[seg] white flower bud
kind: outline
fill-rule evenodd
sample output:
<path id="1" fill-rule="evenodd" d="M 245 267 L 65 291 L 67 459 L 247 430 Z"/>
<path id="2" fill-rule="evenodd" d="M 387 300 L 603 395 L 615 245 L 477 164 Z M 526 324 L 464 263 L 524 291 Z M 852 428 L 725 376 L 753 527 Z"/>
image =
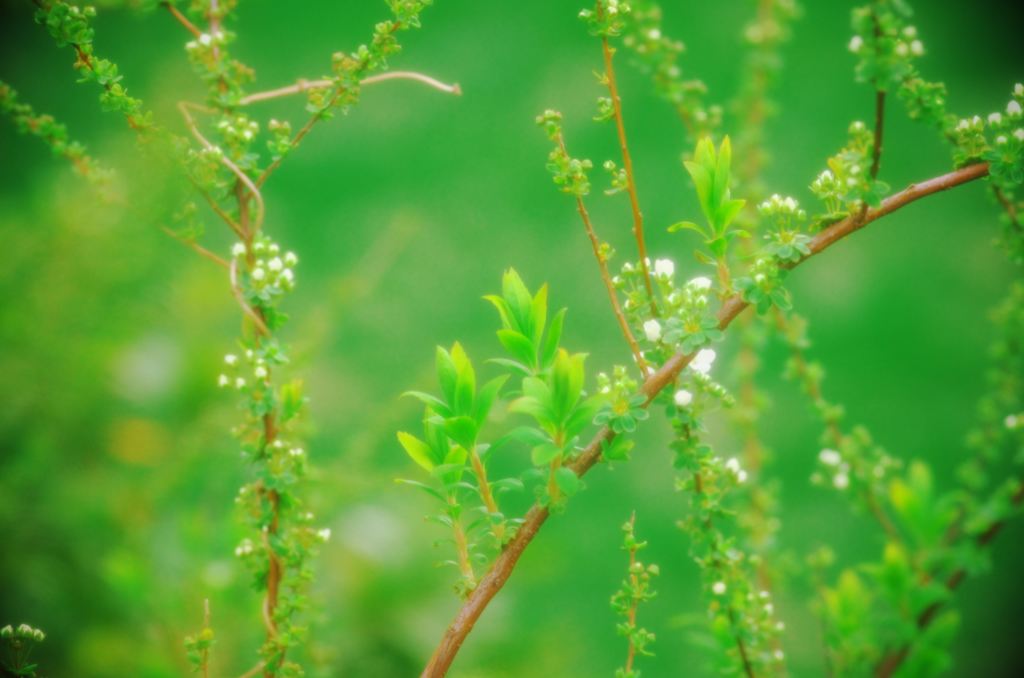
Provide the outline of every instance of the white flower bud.
<path id="1" fill-rule="evenodd" d="M 823 463 L 829 466 L 838 466 L 841 462 L 841 456 L 838 451 L 831 449 L 823 449 L 819 454 L 819 460 Z"/>
<path id="2" fill-rule="evenodd" d="M 297 256 L 294 252 L 288 251 L 284 256 L 284 261 L 285 265 L 291 267 L 295 266 L 298 262 Z"/>
<path id="3" fill-rule="evenodd" d="M 693 394 L 689 391 L 685 389 L 680 389 L 675 392 L 674 399 L 675 404 L 680 407 L 687 407 L 693 402 Z"/>
<path id="4" fill-rule="evenodd" d="M 259 379 L 265 379 L 268 374 L 267 367 L 260 365 L 255 368 L 254 373 L 255 377 Z"/>
<path id="5" fill-rule="evenodd" d="M 230 383 L 229 377 L 225 374 L 219 374 L 217 382 L 219 387 L 223 388 L 227 387 Z"/>
<path id="6" fill-rule="evenodd" d="M 654 263 L 654 274 L 660 277 L 669 278 L 674 275 L 674 262 L 669 259 L 656 259 Z"/>
<path id="7" fill-rule="evenodd" d="M 319 539 L 323 542 L 327 542 L 330 538 L 331 534 L 331 528 L 324 528 L 317 531 L 317 535 Z"/>
<path id="8" fill-rule="evenodd" d="M 246 251 L 246 246 L 242 242 L 238 242 L 233 245 L 231 252 L 234 257 L 240 257 L 245 255 Z"/>
<path id="9" fill-rule="evenodd" d="M 266 271 L 262 268 L 258 267 L 253 270 L 251 275 L 254 280 L 259 281 L 263 281 L 266 277 Z"/>
<path id="10" fill-rule="evenodd" d="M 848 46 L 849 50 L 854 53 L 858 53 L 863 46 L 863 39 L 860 35 L 856 35 L 851 38 Z"/>
<path id="11" fill-rule="evenodd" d="M 1007 106 L 1006 110 L 1008 115 L 1013 116 L 1017 116 L 1021 115 L 1022 109 L 1020 104 L 1016 101 L 1010 101 Z"/>
<path id="12" fill-rule="evenodd" d="M 698 290 L 706 290 L 712 288 L 712 282 L 709 277 L 702 276 L 691 279 L 687 284 L 692 287 Z"/>
<path id="13" fill-rule="evenodd" d="M 705 375 L 709 373 L 712 365 L 716 357 L 716 352 L 712 349 L 701 349 L 696 355 L 689 365 L 690 368 L 697 372 Z"/>
<path id="14" fill-rule="evenodd" d="M 282 270 L 284 266 L 283 262 L 279 257 L 275 257 L 269 261 L 267 265 L 270 271 L 274 272 L 278 272 Z"/>
<path id="15" fill-rule="evenodd" d="M 1020 141 L 1024 141 L 1024 128 L 1018 128 L 1013 132 L 1013 136 Z"/>
<path id="16" fill-rule="evenodd" d="M 199 43 L 204 46 L 208 46 L 212 43 L 212 39 L 210 35 L 203 32 L 198 38 Z"/>
<path id="17" fill-rule="evenodd" d="M 725 582 L 721 581 L 717 581 L 712 585 L 712 590 L 715 595 L 724 595 L 727 589 Z"/>
<path id="18" fill-rule="evenodd" d="M 913 40 L 910 45 L 910 49 L 912 54 L 916 56 L 920 56 L 924 54 L 924 48 L 923 43 L 919 40 Z"/>
<path id="19" fill-rule="evenodd" d="M 846 473 L 839 473 L 834 476 L 833 480 L 833 484 L 835 488 L 841 490 L 845 490 L 849 485 L 849 479 Z"/>
<path id="20" fill-rule="evenodd" d="M 648 341 L 655 342 L 661 338 L 661 331 L 662 329 L 660 323 L 655 319 L 651 319 L 643 322 L 643 329 L 648 340 Z"/>
<path id="21" fill-rule="evenodd" d="M 224 362 L 229 366 L 233 366 L 237 364 L 238 360 L 237 356 L 233 354 L 226 354 L 224 357 Z"/>

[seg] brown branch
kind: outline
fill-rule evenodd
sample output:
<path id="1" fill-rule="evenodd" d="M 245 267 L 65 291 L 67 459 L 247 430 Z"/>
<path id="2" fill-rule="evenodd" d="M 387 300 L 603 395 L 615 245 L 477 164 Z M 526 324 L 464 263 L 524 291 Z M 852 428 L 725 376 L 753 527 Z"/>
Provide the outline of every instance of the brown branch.
<path id="1" fill-rule="evenodd" d="M 623 163 L 627 181 L 627 187 L 633 219 L 633 227 L 632 231 L 637 243 L 640 265 L 651 308 L 651 313 L 655 318 L 659 315 L 654 295 L 649 268 L 643 228 L 643 217 L 639 204 L 632 161 L 628 146 L 622 111 L 621 101 L 616 82 L 613 61 L 614 50 L 610 46 L 607 36 L 602 36 L 602 50 L 605 69 L 605 79 L 612 105 Z M 604 13 L 603 2 L 598 2 L 597 9 L 599 16 Z"/>
<path id="2" fill-rule="evenodd" d="M 527 513 L 518 531 L 459 609 L 421 675 L 421 678 L 438 678 L 445 675 L 466 638 L 487 606 L 508 580 L 523 553 L 550 515 L 547 508 L 535 504 Z M 829 226 L 813 238 L 809 244 L 810 254 L 787 268 L 792 268 L 870 223 L 922 198 L 988 176 L 988 163 L 979 163 L 910 186 L 885 200 L 879 208 L 867 212 L 863 218 L 852 216 Z M 690 362 L 695 354 L 676 353 L 642 384 L 641 393 L 646 396 L 646 407 L 659 392 L 675 381 L 678 375 Z M 572 463 L 571 468 L 580 476 L 585 475 L 600 459 L 605 445 L 613 440 L 615 435 L 609 428 L 603 427 Z M 735 294 L 724 302 L 718 313 L 719 328 L 724 330 L 749 304 Z"/>

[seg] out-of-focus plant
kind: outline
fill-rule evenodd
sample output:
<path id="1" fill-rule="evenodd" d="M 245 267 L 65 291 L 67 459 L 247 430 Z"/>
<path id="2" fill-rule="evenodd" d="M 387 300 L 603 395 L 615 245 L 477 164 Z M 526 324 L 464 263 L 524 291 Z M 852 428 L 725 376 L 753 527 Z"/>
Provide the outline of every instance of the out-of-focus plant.
<path id="1" fill-rule="evenodd" d="M 310 560 L 330 535 L 304 504 L 301 487 L 309 465 L 300 427 L 306 404 L 302 380 L 288 374 L 289 351 L 279 334 L 288 317 L 280 307 L 295 286 L 298 257 L 267 234 L 262 187 L 290 152 L 294 151 L 316 124 L 358 104 L 363 87 L 395 78 L 419 81 L 444 92 L 458 93 L 459 89 L 419 73 L 387 70 L 387 59 L 401 50 L 397 34 L 420 26 L 420 16 L 432 0 L 388 0 L 391 16 L 375 25 L 370 41 L 351 52 L 333 54 L 328 77 L 298 80 L 295 84 L 268 91 L 249 91 L 256 76 L 252 68 L 232 56 L 231 49 L 238 36 L 230 27 L 238 9 L 236 0 L 150 1 L 140 3 L 142 9 L 164 11 L 190 35 L 183 52 L 206 90 L 204 102 L 179 101 L 178 106 L 188 136 L 178 135 L 129 92 L 117 64 L 99 55 L 94 44 L 94 7 L 57 0 L 37 0 L 36 19 L 61 47 L 71 48 L 80 82 L 97 86 L 102 109 L 121 115 L 137 136 L 142 152 L 154 163 L 169 161 L 178 168 L 180 204 L 163 230 L 221 268 L 244 319 L 242 334 L 224 357 L 217 385 L 238 395 L 243 417 L 234 431 L 249 469 L 250 481 L 239 490 L 237 503 L 252 531 L 235 549 L 262 597 L 257 616 L 266 631 L 259 662 L 250 675 L 297 676 L 304 672 L 288 655 L 306 638 L 306 626 L 301 613 L 309 606 L 308 591 L 314 576 Z M 116 179 L 71 138 L 63 125 L 18 100 L 12 87 L 0 82 L 0 109 L 22 131 L 37 136 L 72 164 L 76 172 L 105 190 Z M 308 119 L 296 132 L 288 121 L 264 119 L 253 111 L 260 102 L 300 94 L 305 95 Z M 203 630 L 185 641 L 193 670 L 208 676 L 213 635 L 208 614 Z M 221 255 L 201 245 L 207 211 L 231 231 L 237 241 Z"/>

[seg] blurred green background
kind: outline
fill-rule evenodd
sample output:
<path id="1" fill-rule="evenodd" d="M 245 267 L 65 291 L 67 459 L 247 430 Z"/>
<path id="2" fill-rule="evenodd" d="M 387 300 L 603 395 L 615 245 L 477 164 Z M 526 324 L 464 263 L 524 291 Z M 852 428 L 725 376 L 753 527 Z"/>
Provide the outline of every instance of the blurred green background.
<path id="1" fill-rule="evenodd" d="M 433 347 L 460 339 L 477 361 L 497 354 L 496 317 L 480 296 L 497 289 L 503 268 L 514 265 L 532 286 L 548 280 L 554 305 L 570 307 L 566 345 L 589 352 L 595 371 L 628 360 L 571 201 L 555 190 L 544 167 L 549 144 L 532 120 L 545 107 L 563 110 L 572 151 L 600 162 L 617 154 L 613 130 L 592 122 L 601 52 L 577 18 L 577 2 L 438 0 L 392 64 L 461 83 L 466 95 L 456 99 L 404 81 L 367 89 L 357 110 L 318 128 L 265 188 L 268 232 L 302 257 L 287 331 L 312 396 L 308 449 L 318 470 L 310 486 L 311 503 L 334 533 L 319 562 L 308 665 L 310 676 L 408 676 L 416 674 L 457 607 L 451 570 L 438 567 L 440 529 L 421 520 L 430 506 L 421 494 L 392 482 L 417 472 L 396 444 L 393 431 L 418 427 L 419 408 L 398 395 L 409 387 L 430 387 Z M 214 388 L 221 356 L 232 348 L 240 320 L 222 272 L 160 233 L 169 208 L 154 197 L 162 178 L 141 162 L 119 117 L 100 112 L 94 88 L 75 85 L 71 51 L 54 47 L 25 1 L 0 4 L 0 74 L 40 111 L 54 114 L 101 159 L 130 178 L 132 208 L 97 205 L 88 187 L 39 143 L 0 123 L 0 535 L 0 624 L 27 622 L 49 633 L 37 656 L 46 676 L 176 676 L 187 672 L 181 638 L 200 627 L 203 598 L 210 598 L 216 632 L 214 675 L 235 675 L 252 665 L 260 636 L 257 598 L 231 552 L 243 534 L 232 506 L 244 470 L 229 429 L 238 418 L 233 397 Z M 983 387 L 990 330 L 985 317 L 1015 272 L 991 246 L 997 212 L 979 184 L 915 204 L 844 242 L 790 277 L 797 308 L 810 318 L 813 354 L 828 366 L 826 391 L 898 458 L 927 458 L 948 487 Z M 702 633 L 699 585 L 676 522 L 686 503 L 674 490 L 665 435 L 654 416 L 628 465 L 597 469 L 565 515 L 550 521 L 467 642 L 452 676 L 609 676 L 625 656 L 608 600 L 625 572 L 619 527 L 634 509 L 651 560 L 660 564 L 659 597 L 642 611 L 643 624 L 657 633 L 656 656 L 640 663 L 645 676 L 712 675 Z M 777 95 L 782 114 L 768 125 L 770 189 L 810 202 L 809 183 L 844 140 L 848 121 L 873 114 L 871 91 L 853 83 L 848 3 L 805 0 Z M 877 556 L 881 538 L 868 518 L 850 514 L 840 497 L 809 485 L 820 429 L 800 392 L 780 377 L 786 352 L 774 345 L 765 357 L 764 384 L 773 399 L 763 423 L 782 488 L 782 546 L 798 557 L 822 541 L 833 544 L 844 565 Z M 925 76 L 948 83 L 952 110 L 967 115 L 1001 109 L 1024 72 L 1020 13 L 1000 1 L 919 3 L 916 22 L 930 52 L 920 63 Z M 246 0 L 237 15 L 235 54 L 257 70 L 259 90 L 326 73 L 332 52 L 357 46 L 387 10 L 377 1 L 297 3 Z M 688 235 L 668 235 L 663 227 L 698 213 L 681 165 L 682 135 L 672 113 L 624 58 L 619 72 L 652 256 L 673 256 L 687 277 L 698 272 Z M 1024 600 L 1024 527 L 1017 523 L 997 540 L 992 575 L 967 581 L 958 594 L 963 626 L 955 647 L 955 676 L 1011 676 L 1024 671 L 1018 612 Z M 156 109 L 161 122 L 182 131 L 173 103 L 203 96 L 184 59 L 185 33 L 168 15 L 109 10 L 97 18 L 97 51 L 118 61 L 130 91 Z M 732 0 L 718 3 L 665 2 L 665 32 L 686 42 L 685 70 L 709 83 L 712 101 L 729 102 L 740 77 L 741 31 L 755 3 Z M 881 175 L 896 188 L 948 169 L 948 152 L 931 131 L 912 125 L 892 106 Z M 804 586 L 796 580 L 778 599 L 794 676 L 823 675 L 817 628 Z M 631 251 L 626 199 L 595 197 L 590 202 L 600 235 Z M 294 98 L 265 105 L 266 113 L 302 124 L 302 101 Z M 732 337 L 722 344 L 717 372 L 727 383 Z M 209 247 L 225 251 L 231 241 L 210 221 Z M 712 434 L 723 454 L 736 447 L 724 425 Z M 522 458 L 502 461 L 508 472 L 526 466 Z"/>

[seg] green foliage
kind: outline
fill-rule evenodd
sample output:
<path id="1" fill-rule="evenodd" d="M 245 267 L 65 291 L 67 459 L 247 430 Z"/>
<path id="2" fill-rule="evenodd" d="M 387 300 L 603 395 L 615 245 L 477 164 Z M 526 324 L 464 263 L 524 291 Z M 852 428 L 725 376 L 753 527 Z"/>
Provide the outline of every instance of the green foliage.
<path id="1" fill-rule="evenodd" d="M 685 166 L 694 183 L 700 206 L 706 220 L 706 226 L 702 227 L 692 222 L 681 222 L 672 226 L 670 230 L 688 229 L 700 234 L 714 261 L 722 261 L 727 255 L 731 242 L 737 237 L 747 237 L 746 233 L 739 229 L 730 227 L 745 204 L 744 200 L 732 198 L 730 190 L 732 153 L 730 141 L 727 135 L 722 141 L 717 152 L 710 138 L 705 137 L 698 144 L 692 160 L 684 161 Z"/>

